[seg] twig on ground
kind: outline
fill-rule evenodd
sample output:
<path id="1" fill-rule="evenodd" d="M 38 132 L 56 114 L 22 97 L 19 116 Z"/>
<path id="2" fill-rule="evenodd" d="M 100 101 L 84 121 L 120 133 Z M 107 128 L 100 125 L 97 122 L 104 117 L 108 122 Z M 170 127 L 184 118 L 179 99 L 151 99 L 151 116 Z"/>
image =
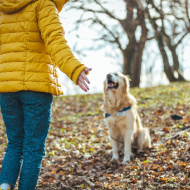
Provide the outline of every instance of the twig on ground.
<path id="1" fill-rule="evenodd" d="M 181 134 L 185 132 L 186 132 L 190 131 L 190 128 L 188 128 L 184 130 L 179 132 L 172 136 L 165 139 L 166 140 L 168 140 L 173 139 L 177 137 Z"/>

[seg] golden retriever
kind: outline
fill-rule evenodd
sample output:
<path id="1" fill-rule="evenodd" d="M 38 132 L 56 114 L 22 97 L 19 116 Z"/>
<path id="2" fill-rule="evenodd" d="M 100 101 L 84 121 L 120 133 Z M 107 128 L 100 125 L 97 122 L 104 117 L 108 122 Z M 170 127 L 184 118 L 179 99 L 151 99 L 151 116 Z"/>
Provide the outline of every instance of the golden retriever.
<path id="1" fill-rule="evenodd" d="M 129 77 L 117 72 L 107 74 L 106 78 L 104 82 L 104 99 L 103 108 L 105 113 L 106 121 L 106 125 L 108 128 L 110 136 L 110 140 L 112 145 L 112 160 L 119 160 L 119 151 L 122 146 L 124 156 L 122 164 L 126 164 L 127 161 L 130 161 L 130 157 L 133 156 L 131 149 L 132 146 L 136 146 L 138 153 L 142 151 L 146 148 L 151 148 L 151 141 L 148 128 L 143 128 L 141 122 L 140 118 L 137 111 L 137 106 L 136 99 L 130 94 L 129 89 Z"/>

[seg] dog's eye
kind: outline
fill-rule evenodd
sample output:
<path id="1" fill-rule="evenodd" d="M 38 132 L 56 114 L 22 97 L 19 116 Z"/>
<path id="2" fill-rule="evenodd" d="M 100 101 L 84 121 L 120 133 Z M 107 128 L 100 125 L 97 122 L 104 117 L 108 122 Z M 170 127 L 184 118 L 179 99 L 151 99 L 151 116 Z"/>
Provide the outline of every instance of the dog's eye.
<path id="1" fill-rule="evenodd" d="M 117 72 L 116 74 L 115 72 L 114 75 L 118 76 Z"/>

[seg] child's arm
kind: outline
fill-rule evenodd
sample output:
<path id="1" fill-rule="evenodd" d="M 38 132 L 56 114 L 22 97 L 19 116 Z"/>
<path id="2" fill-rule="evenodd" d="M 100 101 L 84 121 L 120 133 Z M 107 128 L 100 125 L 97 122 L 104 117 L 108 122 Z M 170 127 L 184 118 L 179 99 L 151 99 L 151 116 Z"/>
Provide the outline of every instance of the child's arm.
<path id="1" fill-rule="evenodd" d="M 58 13 L 56 6 L 52 1 L 48 0 L 41 0 L 39 6 L 37 16 L 38 14 L 38 23 L 39 29 L 41 33 L 42 39 L 44 40 L 48 54 L 50 55 L 52 59 L 60 69 L 63 72 L 72 80 L 77 84 L 78 83 L 78 79 L 81 73 L 86 67 L 77 60 L 74 56 L 64 37 L 64 29 L 62 28 Z"/>

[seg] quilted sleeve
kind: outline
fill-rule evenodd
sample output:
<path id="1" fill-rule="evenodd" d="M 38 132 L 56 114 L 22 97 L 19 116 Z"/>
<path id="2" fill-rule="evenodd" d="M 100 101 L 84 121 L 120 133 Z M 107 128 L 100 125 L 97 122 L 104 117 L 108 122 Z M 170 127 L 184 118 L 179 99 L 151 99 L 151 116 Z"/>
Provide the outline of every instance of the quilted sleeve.
<path id="1" fill-rule="evenodd" d="M 44 41 L 47 51 L 47 52 L 51 57 L 53 61 L 60 69 L 63 72 L 76 84 L 77 84 L 77 80 L 79 76 L 82 71 L 86 67 L 77 60 L 73 54 L 69 46 L 68 46 L 64 36 L 64 30 L 59 19 L 58 11 L 53 1 L 47 0 L 46 1 L 42 0 L 43 1 L 40 1 L 39 7 L 37 11 L 38 22 L 38 26 L 41 33 L 42 38 Z"/>

